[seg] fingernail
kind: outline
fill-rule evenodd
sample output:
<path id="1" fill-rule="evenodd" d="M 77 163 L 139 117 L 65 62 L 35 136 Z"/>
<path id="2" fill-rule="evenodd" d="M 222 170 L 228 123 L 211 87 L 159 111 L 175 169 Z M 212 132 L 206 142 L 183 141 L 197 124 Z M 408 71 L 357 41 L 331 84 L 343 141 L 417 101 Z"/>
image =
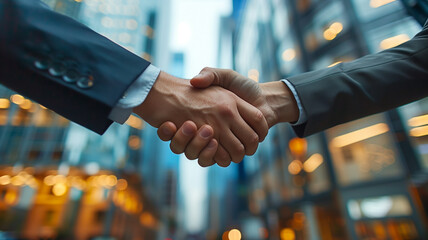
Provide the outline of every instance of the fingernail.
<path id="1" fill-rule="evenodd" d="M 200 131 L 200 135 L 201 137 L 206 139 L 207 138 L 211 136 L 212 134 L 212 133 L 209 128 L 205 127 Z"/>
<path id="2" fill-rule="evenodd" d="M 208 145 L 207 147 L 210 148 L 214 148 L 216 146 L 216 142 L 213 140 L 211 140 Z"/>
<path id="3" fill-rule="evenodd" d="M 194 132 L 193 128 L 188 126 L 184 125 L 182 130 L 183 134 L 187 135 L 185 136 L 190 136 L 194 134 Z"/>

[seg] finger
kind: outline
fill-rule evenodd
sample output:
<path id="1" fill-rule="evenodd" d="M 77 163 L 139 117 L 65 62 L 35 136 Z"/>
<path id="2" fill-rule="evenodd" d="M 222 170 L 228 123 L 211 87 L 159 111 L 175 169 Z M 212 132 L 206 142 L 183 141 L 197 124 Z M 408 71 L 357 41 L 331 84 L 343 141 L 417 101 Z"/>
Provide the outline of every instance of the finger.
<path id="1" fill-rule="evenodd" d="M 250 104 L 241 99 L 237 97 L 237 105 L 239 113 L 244 121 L 257 133 L 259 142 L 265 141 L 264 140 L 268 133 L 269 127 L 267 122 L 262 112 L 261 111 Z"/>
<path id="2" fill-rule="evenodd" d="M 206 88 L 213 84 L 213 83 L 215 79 L 215 75 L 211 72 L 213 72 L 213 69 L 209 68 L 203 68 L 200 73 L 196 76 L 191 79 L 190 82 L 193 87 L 200 88 Z"/>
<path id="3" fill-rule="evenodd" d="M 188 159 L 192 160 L 196 159 L 200 155 L 201 151 L 205 148 L 213 137 L 214 135 L 214 131 L 211 126 L 207 125 L 205 125 L 200 128 L 195 136 L 187 146 L 185 150 L 185 154 Z"/>
<path id="4" fill-rule="evenodd" d="M 220 144 L 218 147 L 217 151 L 215 154 L 214 159 L 217 164 L 222 167 L 228 167 L 231 163 L 231 158 L 229 154 L 224 147 Z"/>
<path id="5" fill-rule="evenodd" d="M 209 143 L 200 153 L 198 161 L 199 165 L 203 167 L 206 167 L 214 165 L 216 163 L 214 159 L 214 157 L 218 148 L 218 144 L 217 140 L 213 139 L 211 139 Z"/>
<path id="6" fill-rule="evenodd" d="M 174 123 L 168 121 L 164 123 L 158 128 L 157 133 L 160 139 L 164 141 L 170 141 L 174 136 L 177 131 L 177 128 Z"/>
<path id="7" fill-rule="evenodd" d="M 171 151 L 177 154 L 180 154 L 184 152 L 188 144 L 195 135 L 197 130 L 197 127 L 195 123 L 191 121 L 186 121 L 175 134 L 170 144 Z"/>
<path id="8" fill-rule="evenodd" d="M 245 155 L 253 155 L 256 151 L 258 147 L 259 143 L 259 137 L 255 131 L 241 118 L 240 117 L 236 119 L 235 119 L 231 126 L 230 125 L 231 129 L 232 132 L 241 143 L 244 147 L 245 153 Z M 240 161 L 238 162 L 234 161 L 235 163 L 239 163 Z"/>
<path id="9" fill-rule="evenodd" d="M 220 143 L 229 154 L 230 156 L 231 161 L 237 163 L 241 162 L 243 158 L 245 155 L 245 148 L 244 146 L 238 138 L 233 134 L 231 130 L 227 130 L 223 131 L 223 133 L 220 137 Z"/>

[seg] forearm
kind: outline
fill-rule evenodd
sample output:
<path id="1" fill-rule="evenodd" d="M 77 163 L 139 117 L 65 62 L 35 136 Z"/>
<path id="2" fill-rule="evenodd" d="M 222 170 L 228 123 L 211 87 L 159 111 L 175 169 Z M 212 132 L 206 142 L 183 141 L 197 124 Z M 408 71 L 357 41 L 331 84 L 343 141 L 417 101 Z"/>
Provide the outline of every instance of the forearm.
<path id="1" fill-rule="evenodd" d="M 395 48 L 361 58 L 352 62 L 340 64 L 331 68 L 314 71 L 289 78 L 296 88 L 306 112 L 308 121 L 305 125 L 294 128 L 300 136 L 306 136 L 339 124 L 393 108 L 428 96 L 428 26 L 426 25 L 423 31 L 411 40 Z"/>

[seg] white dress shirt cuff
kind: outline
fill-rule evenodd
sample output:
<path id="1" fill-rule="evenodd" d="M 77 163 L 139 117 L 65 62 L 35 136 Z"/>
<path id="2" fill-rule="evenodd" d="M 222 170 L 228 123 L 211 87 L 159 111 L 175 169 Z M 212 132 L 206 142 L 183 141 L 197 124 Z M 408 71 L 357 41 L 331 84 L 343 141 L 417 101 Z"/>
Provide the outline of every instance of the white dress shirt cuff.
<path id="1" fill-rule="evenodd" d="M 127 90 L 122 98 L 113 109 L 109 115 L 109 119 L 118 123 L 122 124 L 126 122 L 126 121 L 133 112 L 133 108 L 141 104 L 146 98 L 151 89 L 154 84 L 160 73 L 160 69 L 150 64 L 143 73 L 138 77 L 136 81 L 132 83 L 130 87 Z"/>
<path id="2" fill-rule="evenodd" d="M 300 125 L 306 122 L 307 120 L 306 114 L 302 105 L 300 99 L 294 86 L 286 79 L 283 79 L 280 81 L 284 82 L 293 94 L 298 106 L 299 112 L 299 117 L 297 122 L 291 123 L 292 126 L 295 126 Z"/>

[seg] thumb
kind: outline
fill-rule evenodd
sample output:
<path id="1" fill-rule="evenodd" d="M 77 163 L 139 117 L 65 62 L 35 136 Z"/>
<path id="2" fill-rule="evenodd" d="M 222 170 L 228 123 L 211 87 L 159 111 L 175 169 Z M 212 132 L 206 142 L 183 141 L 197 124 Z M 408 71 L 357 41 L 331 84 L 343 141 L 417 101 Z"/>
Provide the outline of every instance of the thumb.
<path id="1" fill-rule="evenodd" d="M 214 81 L 215 77 L 215 75 L 213 74 L 211 74 L 203 70 L 196 76 L 194 77 L 190 80 L 191 85 L 196 88 L 206 88 L 212 85 Z"/>

